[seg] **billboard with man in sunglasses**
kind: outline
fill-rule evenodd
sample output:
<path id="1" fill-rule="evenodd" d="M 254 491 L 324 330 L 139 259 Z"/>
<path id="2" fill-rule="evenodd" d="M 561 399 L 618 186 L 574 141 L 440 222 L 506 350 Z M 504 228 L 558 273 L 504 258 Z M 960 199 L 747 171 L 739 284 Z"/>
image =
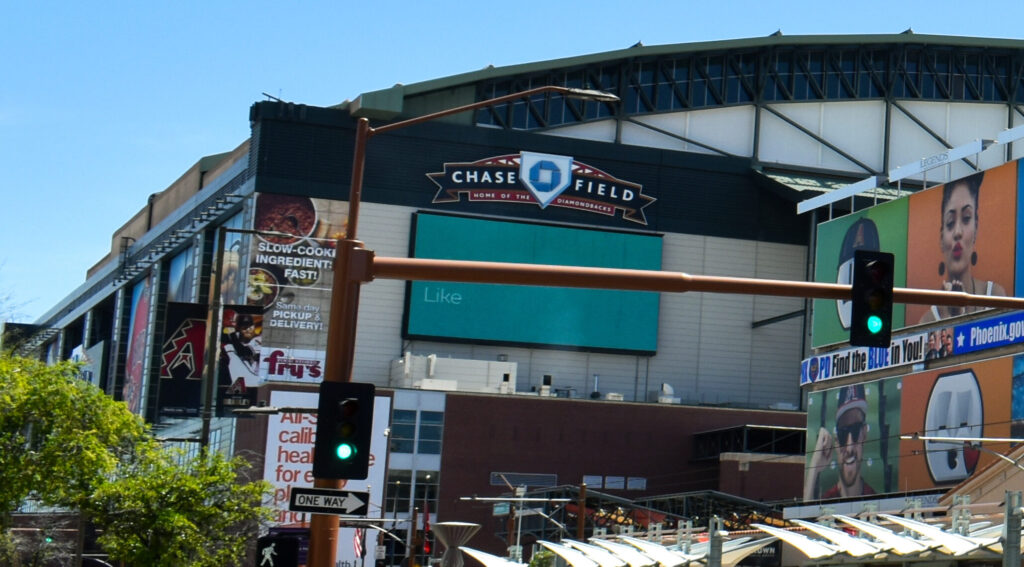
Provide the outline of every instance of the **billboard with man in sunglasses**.
<path id="1" fill-rule="evenodd" d="M 808 448 L 804 495 L 804 500 L 813 500 L 870 495 L 888 492 L 894 484 L 898 442 L 889 443 L 887 437 L 878 433 L 888 430 L 891 421 L 895 420 L 897 429 L 900 410 L 900 391 L 896 381 L 879 382 L 852 385 L 811 394 L 808 403 Z"/>

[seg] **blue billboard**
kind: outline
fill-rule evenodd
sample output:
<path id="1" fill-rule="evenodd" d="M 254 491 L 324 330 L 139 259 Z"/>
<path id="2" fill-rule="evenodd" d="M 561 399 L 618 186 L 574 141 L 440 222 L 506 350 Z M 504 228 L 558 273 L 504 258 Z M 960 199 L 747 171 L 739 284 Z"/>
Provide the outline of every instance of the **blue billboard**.
<path id="1" fill-rule="evenodd" d="M 653 353 L 657 350 L 659 294 L 651 292 L 440 282 L 412 282 L 408 288 L 405 334 L 407 338 L 477 342 L 615 352 Z M 414 218 L 412 257 L 425 258 L 656 270 L 661 270 L 662 238 L 658 235 L 610 231 L 418 212 Z"/>

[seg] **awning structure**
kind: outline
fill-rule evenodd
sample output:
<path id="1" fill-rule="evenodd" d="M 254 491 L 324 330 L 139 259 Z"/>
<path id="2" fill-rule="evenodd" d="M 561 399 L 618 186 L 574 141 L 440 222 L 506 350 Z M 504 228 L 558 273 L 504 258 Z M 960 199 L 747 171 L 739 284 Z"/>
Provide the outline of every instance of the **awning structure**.
<path id="1" fill-rule="evenodd" d="M 568 563 L 573 567 L 598 567 L 599 564 L 594 560 L 582 552 L 571 547 L 551 542 L 540 540 L 539 544 L 563 558 Z"/>
<path id="2" fill-rule="evenodd" d="M 800 530 L 792 530 L 756 524 L 755 528 L 783 540 L 817 563 L 904 563 L 910 559 L 935 561 L 950 560 L 997 560 L 1003 557 L 1003 526 L 987 521 L 977 522 L 954 529 L 941 523 L 880 513 L 873 522 L 840 515 L 832 516 L 832 520 L 852 529 L 848 531 L 833 525 L 794 519 Z"/>
<path id="3" fill-rule="evenodd" d="M 765 180 L 765 186 L 775 189 L 779 194 L 795 203 L 799 203 L 823 195 L 845 189 L 852 184 L 855 180 L 806 173 L 769 170 L 755 170 L 756 174 Z M 880 186 L 870 188 L 858 193 L 854 198 L 856 202 L 856 209 L 895 199 L 905 196 L 912 192 L 917 191 L 920 187 L 914 184 L 896 186 L 884 183 Z M 848 212 L 849 206 L 842 203 L 850 203 L 850 197 L 835 202 L 839 211 Z"/>
<path id="4" fill-rule="evenodd" d="M 515 562 L 503 557 L 496 556 L 488 553 L 467 547 L 463 546 L 458 548 L 472 557 L 485 567 L 525 567 L 526 564 Z"/>
<path id="5" fill-rule="evenodd" d="M 790 545 L 816 564 L 904 564 L 909 561 L 999 561 L 1003 556 L 1003 524 L 985 520 L 948 526 L 938 522 L 879 513 L 869 520 L 837 515 L 819 521 L 793 520 L 794 528 L 784 528 L 755 523 L 753 527 L 767 537 L 745 535 L 733 538 L 723 537 L 720 558 L 711 557 L 711 545 L 706 541 L 686 545 L 661 533 L 650 538 L 644 534 L 622 535 L 591 538 L 588 543 L 565 539 L 559 543 L 541 540 L 539 544 L 557 554 L 571 567 L 695 567 L 699 565 L 734 567 L 742 560 L 766 546 L 780 540 Z M 517 567 L 521 564 L 464 547 L 460 548 L 486 567 Z"/>
<path id="6" fill-rule="evenodd" d="M 539 544 L 558 555 L 571 567 L 677 567 L 707 565 L 714 562 L 708 557 L 712 550 L 707 542 L 696 543 L 686 552 L 678 545 L 669 545 L 639 538 L 619 535 L 608 539 L 593 538 L 587 543 L 566 539 L 559 543 L 540 540 Z M 754 540 L 749 536 L 723 541 L 718 565 L 722 567 L 734 567 L 741 561 L 764 547 L 777 541 L 777 537 L 766 537 Z M 522 564 L 462 546 L 461 549 L 481 563 L 485 567 L 514 567 Z"/>
<path id="7" fill-rule="evenodd" d="M 583 553 L 592 560 L 602 567 L 624 567 L 628 564 L 625 560 L 601 547 L 573 540 L 563 539 L 561 544 L 566 545 Z"/>

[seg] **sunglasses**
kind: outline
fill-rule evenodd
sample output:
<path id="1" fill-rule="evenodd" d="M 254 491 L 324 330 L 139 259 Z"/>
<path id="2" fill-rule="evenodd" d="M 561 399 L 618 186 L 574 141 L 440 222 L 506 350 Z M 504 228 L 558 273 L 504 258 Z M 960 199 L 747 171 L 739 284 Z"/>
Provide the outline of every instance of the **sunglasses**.
<path id="1" fill-rule="evenodd" d="M 865 422 L 861 421 L 849 425 L 836 427 L 837 437 L 840 446 L 844 446 L 850 443 L 860 441 L 861 434 L 865 426 Z"/>

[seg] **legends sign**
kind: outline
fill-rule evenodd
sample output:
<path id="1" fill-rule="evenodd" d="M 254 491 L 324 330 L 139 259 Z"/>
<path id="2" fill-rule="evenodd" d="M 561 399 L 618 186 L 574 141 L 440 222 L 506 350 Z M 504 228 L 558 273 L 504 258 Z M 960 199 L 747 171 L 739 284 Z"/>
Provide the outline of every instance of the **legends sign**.
<path id="1" fill-rule="evenodd" d="M 426 174 L 438 187 L 433 203 L 460 202 L 464 195 L 470 202 L 501 202 L 538 205 L 543 209 L 549 205 L 611 216 L 621 209 L 623 219 L 643 225 L 648 224 L 643 210 L 657 199 L 642 193 L 642 185 L 616 178 L 600 170 L 565 156 L 527 152 L 487 158 L 473 162 L 445 163 L 442 172 Z"/>

